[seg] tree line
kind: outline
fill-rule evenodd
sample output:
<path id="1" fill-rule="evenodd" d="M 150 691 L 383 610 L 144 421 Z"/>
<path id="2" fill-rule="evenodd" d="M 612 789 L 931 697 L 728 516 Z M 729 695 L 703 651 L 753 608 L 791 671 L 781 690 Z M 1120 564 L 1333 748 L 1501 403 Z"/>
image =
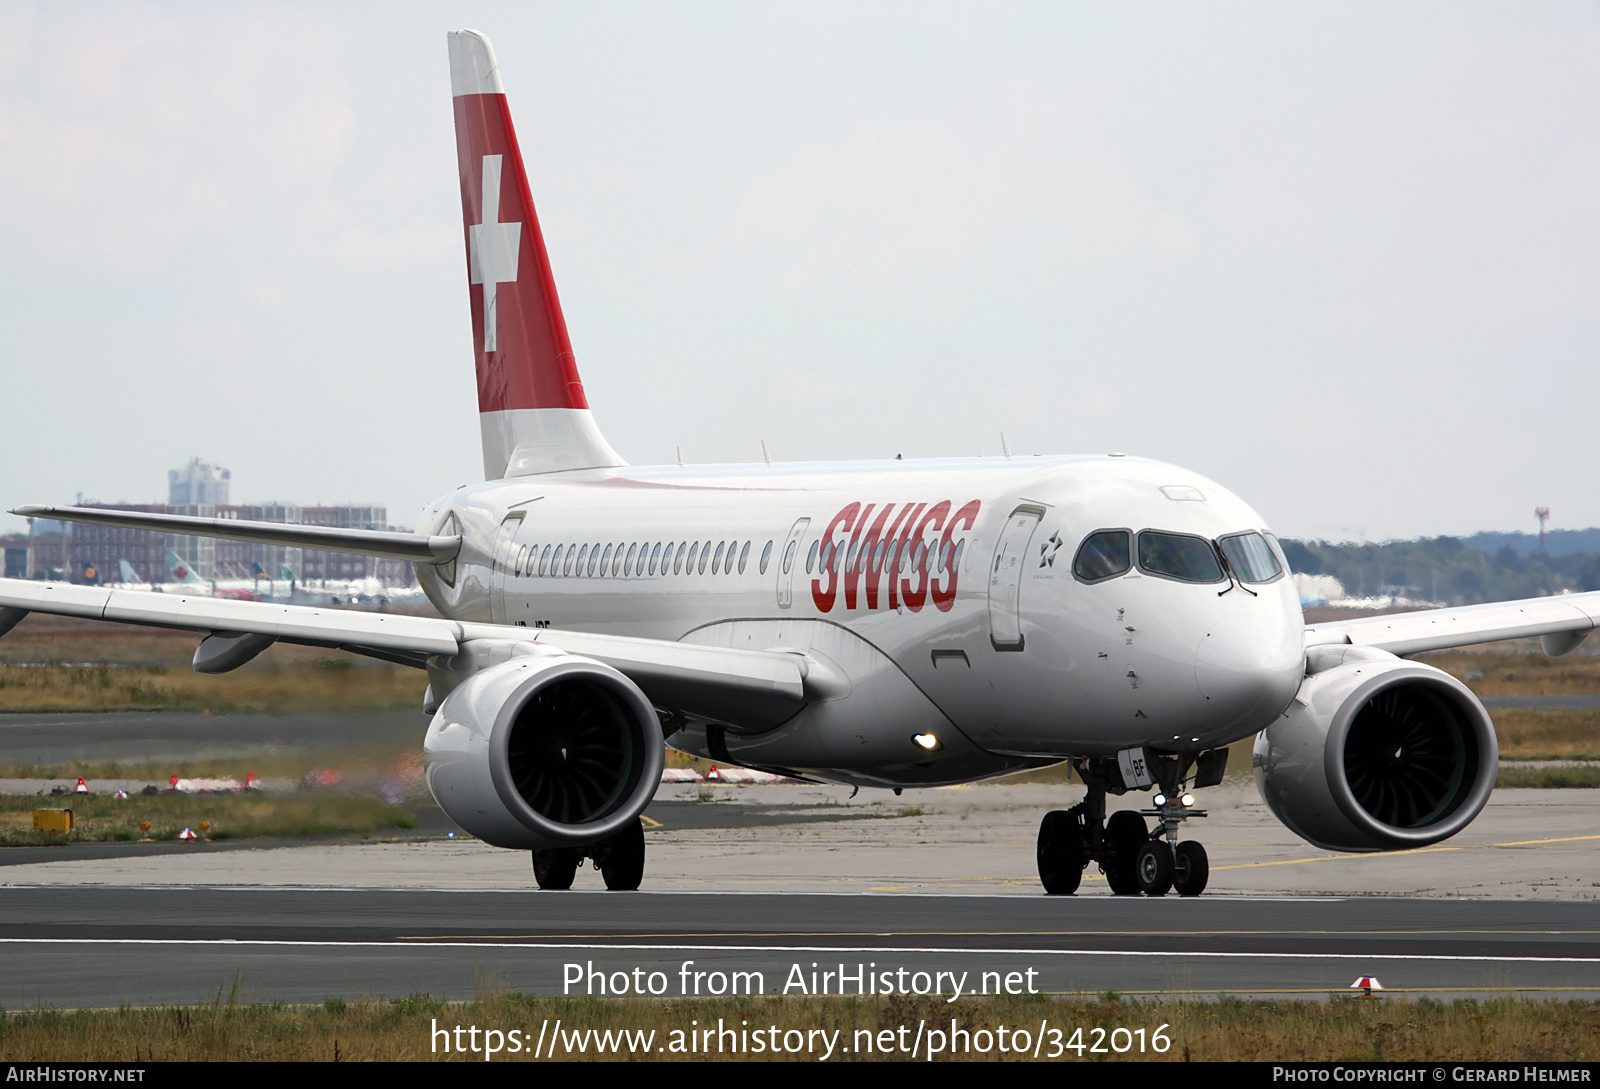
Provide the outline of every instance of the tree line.
<path id="1" fill-rule="evenodd" d="M 1600 550 L 1555 552 L 1553 548 L 1540 549 L 1535 535 L 1480 534 L 1466 540 L 1448 536 L 1405 541 L 1370 543 L 1282 540 L 1292 571 L 1310 575 L 1330 575 L 1340 580 L 1347 597 L 1396 596 L 1450 604 L 1468 604 L 1600 589 Z M 1600 531 L 1567 531 L 1573 535 L 1594 533 L 1600 540 Z M 1484 540 L 1490 548 L 1475 547 L 1470 542 Z M 1532 538 L 1531 549 L 1523 538 Z"/>

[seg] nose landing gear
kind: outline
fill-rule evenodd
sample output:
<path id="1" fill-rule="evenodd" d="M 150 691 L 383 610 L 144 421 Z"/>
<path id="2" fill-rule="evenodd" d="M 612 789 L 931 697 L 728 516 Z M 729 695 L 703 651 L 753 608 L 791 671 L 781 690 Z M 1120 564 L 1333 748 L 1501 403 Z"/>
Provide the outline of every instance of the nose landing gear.
<path id="1" fill-rule="evenodd" d="M 1178 841 L 1178 828 L 1185 819 L 1208 816 L 1206 810 L 1193 808 L 1193 795 L 1185 793 L 1174 799 L 1157 792 L 1154 808 L 1141 811 L 1143 815 L 1157 817 L 1158 825 L 1141 848 L 1138 858 L 1138 890 L 1148 896 L 1161 896 L 1171 889 L 1183 896 L 1198 896 L 1204 889 L 1210 873 L 1206 850 L 1196 841 Z"/>
<path id="2" fill-rule="evenodd" d="M 1148 755 L 1138 769 L 1145 782 L 1127 782 L 1128 761 L 1106 758 L 1073 760 L 1073 767 L 1089 788 L 1085 800 L 1070 809 L 1047 813 L 1041 823 L 1037 849 L 1040 878 L 1048 895 L 1070 895 L 1076 891 L 1089 861 L 1099 862 L 1113 894 L 1161 896 L 1174 889 L 1181 896 L 1199 896 L 1209 880 L 1209 861 L 1201 843 L 1178 840 L 1178 829 L 1187 818 L 1208 816 L 1205 810 L 1193 808 L 1194 798 L 1184 788 L 1191 766 L 1195 771 L 1193 788 L 1220 783 L 1227 758 L 1225 748 L 1194 755 Z M 1153 785 L 1152 778 L 1160 783 L 1151 808 L 1105 815 L 1105 796 Z M 1157 818 L 1154 830 L 1147 825 L 1145 817 Z"/>

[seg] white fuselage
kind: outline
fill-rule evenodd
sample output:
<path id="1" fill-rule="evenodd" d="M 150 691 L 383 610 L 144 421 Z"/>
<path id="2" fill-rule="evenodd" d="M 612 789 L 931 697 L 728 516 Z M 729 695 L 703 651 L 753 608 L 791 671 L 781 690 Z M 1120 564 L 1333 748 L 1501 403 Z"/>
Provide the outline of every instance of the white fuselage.
<path id="1" fill-rule="evenodd" d="M 1100 530 L 1161 531 L 1210 540 L 1265 528 L 1260 517 L 1232 494 L 1194 473 L 1142 459 L 1098 456 L 867 463 L 621 468 L 495 481 L 465 487 L 429 507 L 421 532 L 444 533 L 457 523 L 465 543 L 453 572 L 418 565 L 428 595 L 448 617 L 806 654 L 820 680 L 804 712 L 780 723 L 731 713 L 714 723 L 689 721 L 669 742 L 690 751 L 863 782 L 946 782 L 1070 756 L 1107 755 L 1139 745 L 1189 753 L 1232 742 L 1263 728 L 1289 704 L 1304 672 L 1303 617 L 1288 573 L 1263 583 L 1188 582 L 1149 573 L 1137 561 L 1119 576 L 1087 581 L 1074 575 L 1073 558 L 1086 536 Z M 931 756 L 910 742 L 920 732 L 938 736 L 941 751 Z"/>

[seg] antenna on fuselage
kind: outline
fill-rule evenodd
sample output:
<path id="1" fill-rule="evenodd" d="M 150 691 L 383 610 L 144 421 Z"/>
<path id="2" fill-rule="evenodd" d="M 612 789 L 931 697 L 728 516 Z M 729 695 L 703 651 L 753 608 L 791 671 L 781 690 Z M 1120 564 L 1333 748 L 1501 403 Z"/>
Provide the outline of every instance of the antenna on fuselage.
<path id="1" fill-rule="evenodd" d="M 771 459 L 764 439 L 761 439 L 761 444 L 764 462 L 769 466 L 771 465 Z"/>
<path id="2" fill-rule="evenodd" d="M 1001 443 L 1004 456 L 1007 460 L 1011 459 L 1012 455 L 1003 430 L 1000 434 Z"/>
<path id="3" fill-rule="evenodd" d="M 684 467 L 684 463 L 681 450 L 681 446 L 676 446 L 675 448 L 677 456 L 677 462 L 680 467 Z"/>

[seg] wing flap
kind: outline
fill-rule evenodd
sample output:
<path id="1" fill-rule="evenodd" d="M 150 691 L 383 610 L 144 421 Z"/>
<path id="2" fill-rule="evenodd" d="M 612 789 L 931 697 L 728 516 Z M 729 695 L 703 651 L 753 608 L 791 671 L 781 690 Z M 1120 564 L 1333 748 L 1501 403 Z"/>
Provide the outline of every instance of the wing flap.
<path id="1" fill-rule="evenodd" d="M 1600 592 L 1596 592 L 1370 617 L 1312 625 L 1306 628 L 1306 647 L 1349 643 L 1372 647 L 1400 655 L 1447 649 L 1503 640 L 1593 630 L 1600 621 Z"/>

